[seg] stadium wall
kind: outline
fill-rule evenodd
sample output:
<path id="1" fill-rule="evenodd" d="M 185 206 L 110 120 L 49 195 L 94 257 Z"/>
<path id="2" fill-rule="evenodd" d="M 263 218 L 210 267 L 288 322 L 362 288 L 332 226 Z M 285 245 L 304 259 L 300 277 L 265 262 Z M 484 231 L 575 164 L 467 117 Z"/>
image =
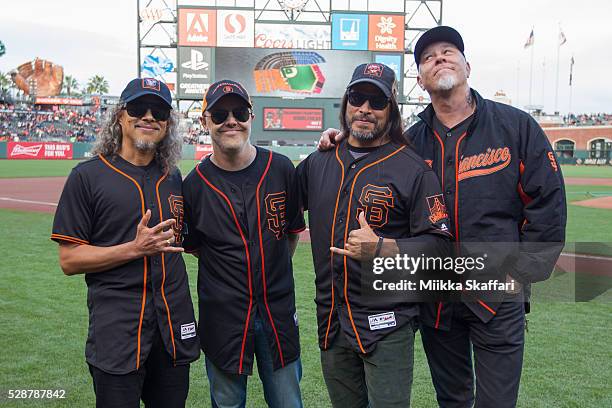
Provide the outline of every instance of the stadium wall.
<path id="1" fill-rule="evenodd" d="M 302 160 L 316 148 L 313 146 L 306 147 L 292 146 L 267 146 L 266 148 L 287 156 L 292 160 L 297 161 Z M 71 159 L 82 159 L 91 157 L 89 152 L 94 144 L 88 143 L 61 143 L 61 145 L 72 145 L 71 154 L 72 152 Z M 183 155 L 183 159 L 195 160 L 196 154 L 196 145 L 183 145 L 182 153 Z M 0 142 L 0 159 L 9 159 L 8 142 Z M 12 159 L 36 159 L 36 157 L 26 154 L 22 154 L 18 157 L 9 157 Z M 44 143 L 33 143 L 29 142 L 28 146 L 34 145 L 34 147 L 44 145 Z M 49 145 L 56 145 L 59 143 L 46 143 Z M 13 143 L 18 145 L 20 143 Z"/>

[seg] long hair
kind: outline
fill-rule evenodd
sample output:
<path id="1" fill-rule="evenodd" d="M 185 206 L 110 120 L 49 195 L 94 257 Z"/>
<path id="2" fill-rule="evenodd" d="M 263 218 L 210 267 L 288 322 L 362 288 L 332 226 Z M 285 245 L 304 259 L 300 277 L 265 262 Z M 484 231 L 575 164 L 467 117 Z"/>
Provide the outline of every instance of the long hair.
<path id="1" fill-rule="evenodd" d="M 409 143 L 407 139 L 403 136 L 403 125 L 397 97 L 397 91 L 394 84 L 392 95 L 391 94 L 389 105 L 389 114 L 386 126 L 385 126 L 383 134 L 389 135 L 391 141 L 400 145 L 408 145 Z M 347 138 L 350 133 L 350 127 L 347 122 L 346 117 L 346 113 L 348 101 L 348 93 L 350 89 L 347 89 L 342 100 L 339 118 L 340 119 L 341 131 Z"/>
<path id="2" fill-rule="evenodd" d="M 171 109 L 171 113 L 167 123 L 166 135 L 156 147 L 155 158 L 164 171 L 170 171 L 176 168 L 182 154 L 182 146 L 183 142 L 180 129 L 181 120 L 180 115 Z M 119 121 L 119 117 L 124 105 L 118 105 L 109 111 L 103 123 L 94 145 L 91 151 L 92 155 L 96 155 L 101 154 L 105 156 L 111 156 L 116 154 L 120 151 L 122 142 L 122 130 Z"/>

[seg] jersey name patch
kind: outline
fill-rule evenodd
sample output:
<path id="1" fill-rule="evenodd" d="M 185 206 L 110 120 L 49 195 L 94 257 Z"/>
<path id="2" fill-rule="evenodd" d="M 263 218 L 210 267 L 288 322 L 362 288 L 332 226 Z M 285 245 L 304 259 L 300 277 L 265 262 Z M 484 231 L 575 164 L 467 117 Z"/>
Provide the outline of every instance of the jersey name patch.
<path id="1" fill-rule="evenodd" d="M 274 234 L 277 240 L 280 240 L 283 234 L 284 228 L 286 224 L 286 191 L 268 194 L 265 199 L 266 215 L 267 228 Z"/>
<path id="2" fill-rule="evenodd" d="M 501 147 L 499 148 L 487 148 L 485 152 L 462 158 L 459 165 L 458 174 L 458 181 L 464 180 L 472 177 L 488 175 L 494 173 L 503 169 L 510 164 L 512 156 L 508 147 Z"/>
<path id="3" fill-rule="evenodd" d="M 361 211 L 365 212 L 365 218 L 371 228 L 379 228 L 387 224 L 389 209 L 394 207 L 394 198 L 391 189 L 388 187 L 383 187 L 370 184 L 364 186 L 359 199 L 360 207 L 357 211 L 357 217 Z"/>
<path id="4" fill-rule="evenodd" d="M 373 315 L 368 316 L 370 330 L 378 330 L 396 326 L 396 321 L 395 317 L 394 312 L 389 312 Z"/>
<path id="5" fill-rule="evenodd" d="M 196 328 L 195 321 L 191 323 L 181 325 L 181 339 L 183 340 L 197 336 L 196 335 Z"/>
<path id="6" fill-rule="evenodd" d="M 176 222 L 172 228 L 173 229 L 175 241 L 178 246 L 182 243 L 182 232 L 184 215 L 183 202 L 183 196 L 179 196 L 170 194 L 168 198 L 169 206 L 171 212 Z"/>

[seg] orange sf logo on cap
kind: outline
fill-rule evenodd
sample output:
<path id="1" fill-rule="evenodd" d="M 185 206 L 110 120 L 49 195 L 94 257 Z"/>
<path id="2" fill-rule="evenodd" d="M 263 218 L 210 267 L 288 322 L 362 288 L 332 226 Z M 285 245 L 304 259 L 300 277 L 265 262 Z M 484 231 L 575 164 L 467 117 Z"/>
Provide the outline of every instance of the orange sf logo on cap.
<path id="1" fill-rule="evenodd" d="M 380 77 L 382 74 L 383 70 L 383 66 L 379 64 L 368 64 L 365 69 L 365 74 L 368 75 Z"/>
<path id="2" fill-rule="evenodd" d="M 227 85 L 223 87 L 223 92 L 226 93 L 233 92 L 233 87 L 231 85 Z"/>

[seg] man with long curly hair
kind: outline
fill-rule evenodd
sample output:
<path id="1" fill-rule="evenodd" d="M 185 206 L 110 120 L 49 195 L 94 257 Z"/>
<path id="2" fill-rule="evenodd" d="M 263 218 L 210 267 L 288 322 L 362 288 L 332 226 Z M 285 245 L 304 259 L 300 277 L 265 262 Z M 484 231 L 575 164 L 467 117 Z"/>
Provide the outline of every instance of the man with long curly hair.
<path id="1" fill-rule="evenodd" d="M 51 238 L 59 243 L 60 266 L 66 275 L 83 274 L 88 287 L 89 328 L 85 354 L 93 380 L 97 407 L 140 407 L 140 399 L 149 407 L 184 407 L 189 387 L 189 364 L 199 357 L 199 344 L 185 266 L 181 253 L 183 216 L 182 179 L 176 165 L 180 157 L 182 141 L 178 132 L 178 116 L 173 111 L 170 91 L 164 83 L 152 78 L 139 78 L 131 81 L 122 93 L 119 104 L 112 110 L 92 151 L 94 157 L 76 166 L 68 178 L 57 208 Z"/>

